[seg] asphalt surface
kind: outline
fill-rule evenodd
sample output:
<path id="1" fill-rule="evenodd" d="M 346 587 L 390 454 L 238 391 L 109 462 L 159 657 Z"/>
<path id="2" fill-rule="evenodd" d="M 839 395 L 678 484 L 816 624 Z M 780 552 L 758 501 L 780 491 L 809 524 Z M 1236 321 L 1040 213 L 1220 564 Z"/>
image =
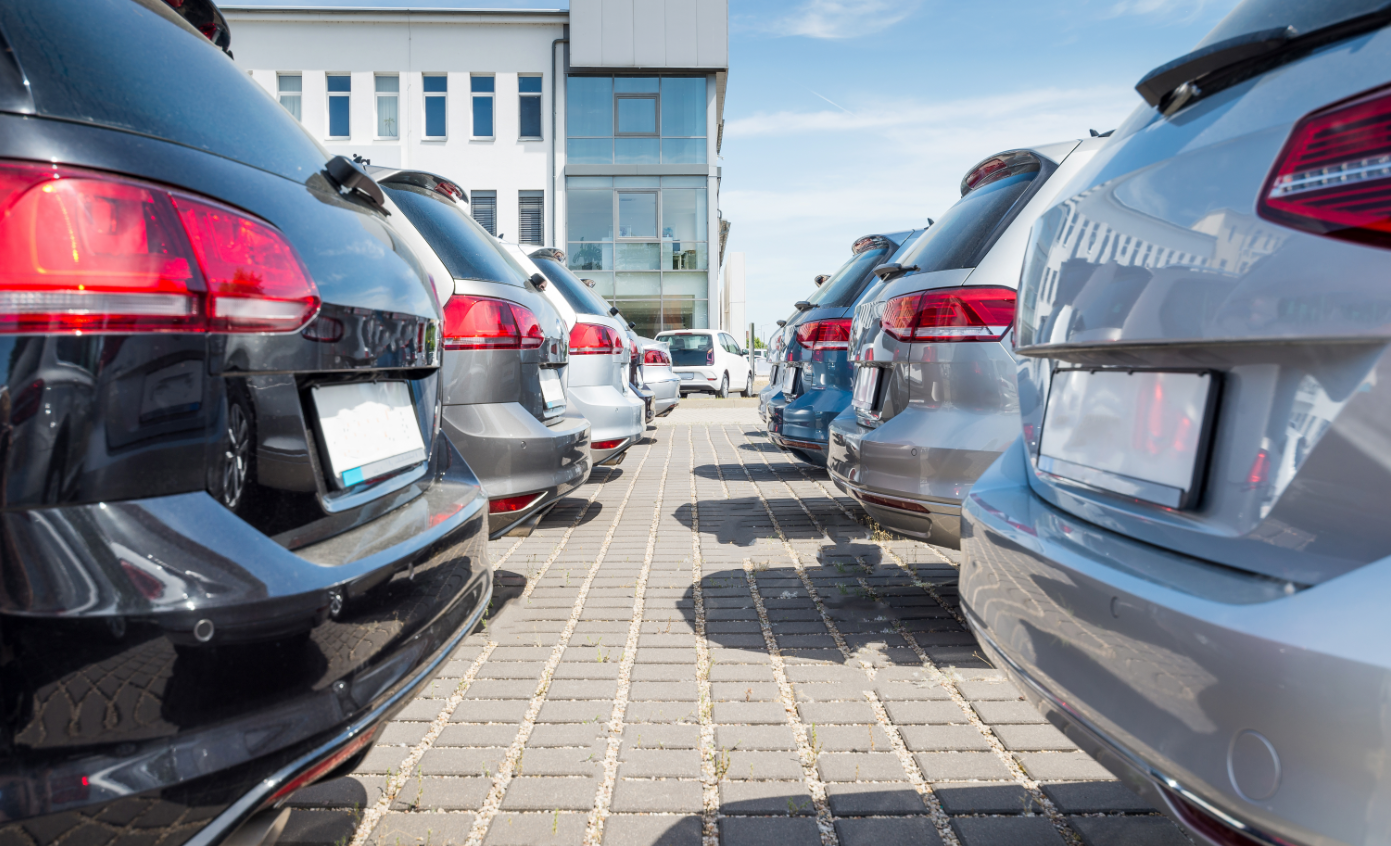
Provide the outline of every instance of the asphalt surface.
<path id="1" fill-rule="evenodd" d="M 355 775 L 311 787 L 297 795 L 282 844 L 591 844 L 689 846 L 721 844 L 954 844 L 1171 846 L 1190 841 L 1050 726 L 980 654 L 960 618 L 956 593 L 957 552 L 885 535 L 818 470 L 799 465 L 768 442 L 751 407 L 733 402 L 684 405 L 653 428 L 617 468 L 597 468 L 590 483 L 554 508 L 530 535 L 493 542 L 497 596 L 486 628 L 471 635 L 426 693 L 401 712 Z"/>

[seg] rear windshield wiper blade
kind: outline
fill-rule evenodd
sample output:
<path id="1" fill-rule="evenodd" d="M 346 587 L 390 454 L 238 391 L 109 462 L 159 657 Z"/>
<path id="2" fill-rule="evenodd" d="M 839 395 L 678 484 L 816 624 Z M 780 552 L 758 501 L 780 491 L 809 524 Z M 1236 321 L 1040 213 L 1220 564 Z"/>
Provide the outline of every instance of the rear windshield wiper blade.
<path id="1" fill-rule="evenodd" d="M 1136 84 L 1135 89 L 1149 105 L 1158 107 L 1166 114 L 1171 113 L 1199 96 L 1212 94 L 1299 57 L 1318 47 L 1391 24 L 1391 2 L 1377 10 L 1302 33 L 1291 27 L 1269 29 L 1252 32 L 1203 47 L 1151 71 Z"/>

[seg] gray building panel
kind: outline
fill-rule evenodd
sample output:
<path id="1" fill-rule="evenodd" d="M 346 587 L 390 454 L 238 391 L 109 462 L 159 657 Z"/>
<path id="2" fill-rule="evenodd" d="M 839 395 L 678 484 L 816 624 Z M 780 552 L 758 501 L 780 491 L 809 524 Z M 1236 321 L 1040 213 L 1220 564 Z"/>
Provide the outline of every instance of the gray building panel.
<path id="1" fill-rule="evenodd" d="M 728 0 L 572 0 L 570 12 L 572 41 L 571 60 L 573 70 L 623 69 L 666 70 L 726 70 L 728 66 Z"/>

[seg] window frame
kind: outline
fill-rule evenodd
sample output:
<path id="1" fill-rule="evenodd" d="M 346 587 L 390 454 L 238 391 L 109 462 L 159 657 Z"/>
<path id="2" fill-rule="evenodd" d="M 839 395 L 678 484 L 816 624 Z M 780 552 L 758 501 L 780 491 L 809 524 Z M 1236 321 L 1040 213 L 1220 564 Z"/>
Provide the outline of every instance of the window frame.
<path id="1" fill-rule="evenodd" d="M 614 138 L 661 138 L 661 115 L 660 92 L 655 93 L 645 92 L 615 92 L 613 112 L 614 118 Z M 620 110 L 619 104 L 620 100 L 649 100 L 653 101 L 654 117 L 654 130 L 650 132 L 619 132 Z"/>
<path id="2" fill-rule="evenodd" d="M 520 189 L 518 193 L 518 226 L 517 243 L 541 247 L 545 247 L 545 210 L 546 198 L 544 189 Z M 540 200 L 537 218 L 537 228 L 540 240 L 536 241 L 523 241 L 525 228 L 523 218 L 524 200 Z"/>
<path id="3" fill-rule="evenodd" d="M 448 99 L 448 73 L 422 73 L 422 140 L 433 141 L 442 141 L 448 139 L 448 118 L 449 114 Z M 429 124 L 428 107 L 432 98 L 442 100 L 444 109 L 444 124 L 445 132 L 441 135 L 428 135 Z M 434 78 L 445 79 L 445 91 L 433 92 L 425 90 L 425 84 L 424 80 Z"/>
<path id="4" fill-rule="evenodd" d="M 660 190 L 660 186 L 654 188 L 612 188 L 613 200 L 614 242 L 640 242 L 661 243 L 661 216 L 662 208 Z M 621 236 L 620 199 L 621 194 L 656 194 L 654 210 L 656 235 Z"/>
<path id="5" fill-rule="evenodd" d="M 496 74 L 481 73 L 475 74 L 470 72 L 470 139 L 477 141 L 491 141 L 496 139 L 497 123 L 496 100 L 497 93 L 496 88 Z M 489 102 L 491 133 L 486 135 L 477 134 L 477 100 L 486 98 Z M 493 79 L 493 90 L 489 92 L 479 92 L 473 90 L 473 80 L 484 78 Z"/>
<path id="6" fill-rule="evenodd" d="M 325 127 L 325 138 L 329 140 L 350 140 L 352 136 L 351 123 L 352 110 L 351 105 L 351 73 L 345 72 L 325 73 L 326 88 L 325 109 L 326 122 Z M 333 127 L 332 107 L 335 98 L 341 98 L 347 101 L 347 125 L 348 133 L 344 135 L 332 135 Z M 337 92 L 328 89 L 328 80 L 340 77 L 349 79 L 349 87 L 347 91 Z"/>
<path id="7" fill-rule="evenodd" d="M 373 94 L 374 140 L 384 140 L 388 141 L 401 140 L 402 136 L 402 126 L 401 93 L 400 89 L 401 79 L 400 74 L 390 73 L 373 73 Z M 379 135 L 381 124 L 380 102 L 382 97 L 393 97 L 396 101 L 396 135 Z M 377 79 L 392 78 L 397 80 L 397 92 L 381 92 L 377 90 Z"/>
<path id="8" fill-rule="evenodd" d="M 544 95 L 544 73 L 518 73 L 518 136 L 519 140 L 533 141 L 545 140 L 544 111 L 542 107 L 542 99 Z M 537 135 L 522 135 L 521 130 L 521 111 L 523 102 L 528 99 L 534 99 L 537 103 L 537 123 L 539 131 Z M 520 79 L 528 79 L 532 78 L 541 80 L 540 90 L 536 92 L 522 92 Z"/>

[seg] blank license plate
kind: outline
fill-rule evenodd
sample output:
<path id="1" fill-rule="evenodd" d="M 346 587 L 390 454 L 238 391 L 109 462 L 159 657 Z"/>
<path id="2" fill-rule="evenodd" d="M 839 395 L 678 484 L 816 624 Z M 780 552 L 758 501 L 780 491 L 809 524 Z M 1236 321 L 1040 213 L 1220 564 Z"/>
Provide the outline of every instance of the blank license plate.
<path id="1" fill-rule="evenodd" d="M 565 397 L 559 371 L 543 367 L 540 372 L 540 385 L 543 399 L 547 409 L 565 405 Z"/>
<path id="2" fill-rule="evenodd" d="M 679 374 L 682 381 L 687 381 L 695 379 L 695 374 L 691 373 L 686 373 L 684 372 Z"/>
<path id="3" fill-rule="evenodd" d="M 421 432 L 408 386 L 404 381 L 317 386 L 311 390 L 333 477 L 345 488 L 423 461 L 426 456 Z"/>
<path id="4" fill-rule="evenodd" d="M 785 393 L 790 393 L 794 390 L 798 368 L 789 364 L 784 366 L 779 390 Z"/>
<path id="5" fill-rule="evenodd" d="M 1206 429 L 1215 395 L 1213 374 L 1114 370 L 1101 371 L 1061 370 L 1054 375 L 1045 413 L 1038 466 L 1039 470 L 1096 488 L 1180 509 L 1194 501 L 1206 443 Z"/>
<path id="6" fill-rule="evenodd" d="M 881 369 L 876 367 L 861 367 L 857 370 L 852 401 L 852 407 L 868 410 L 873 409 L 878 381 L 880 377 Z"/>

